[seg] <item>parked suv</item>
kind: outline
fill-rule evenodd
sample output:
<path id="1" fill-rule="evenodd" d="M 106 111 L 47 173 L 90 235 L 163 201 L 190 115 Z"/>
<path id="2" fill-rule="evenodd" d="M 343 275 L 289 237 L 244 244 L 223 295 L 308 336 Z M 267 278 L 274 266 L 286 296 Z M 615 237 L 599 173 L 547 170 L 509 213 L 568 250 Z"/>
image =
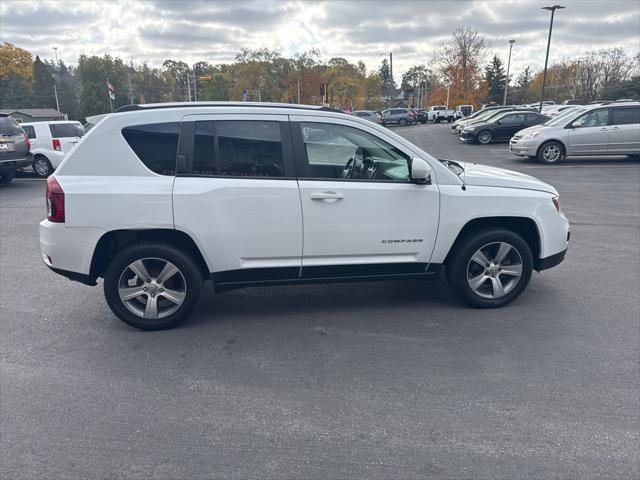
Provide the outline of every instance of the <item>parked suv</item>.
<path id="1" fill-rule="evenodd" d="M 358 111 L 353 111 L 350 115 L 356 116 L 360 118 L 371 121 L 375 123 L 381 123 L 382 117 L 380 114 L 375 111 L 363 110 L 356 110 Z"/>
<path id="2" fill-rule="evenodd" d="M 100 120 L 47 180 L 47 218 L 40 223 L 40 247 L 45 264 L 57 273 L 93 286 L 103 276 L 106 300 L 113 312 L 125 323 L 144 330 L 174 327 L 194 310 L 201 296 L 203 280 L 212 279 L 216 293 L 251 286 L 433 277 L 444 267 L 451 288 L 469 304 L 478 307 L 498 307 L 513 301 L 524 291 L 534 271 L 551 267 L 564 260 L 569 238 L 569 225 L 559 206 L 557 191 L 550 185 L 526 175 L 472 163 L 438 160 L 383 126 L 326 108 L 283 104 L 198 103 L 131 105 Z"/>
<path id="3" fill-rule="evenodd" d="M 625 155 L 636 159 L 640 159 L 640 102 L 612 102 L 583 106 L 578 106 L 540 126 L 528 128 L 517 133 L 510 141 L 510 151 L 516 155 L 534 158 L 543 163 L 557 163 L 567 156 L 594 155 L 600 156 L 615 155 Z"/>
<path id="4" fill-rule="evenodd" d="M 0 184 L 5 184 L 11 182 L 15 176 L 17 170 L 30 165 L 32 161 L 32 155 L 30 152 L 30 142 L 25 133 L 16 120 L 8 114 L 0 114 Z"/>
<path id="5" fill-rule="evenodd" d="M 49 121 L 45 122 L 22 123 L 22 126 L 31 142 L 31 151 L 33 155 L 33 170 L 40 177 L 45 178 L 51 174 L 63 160 L 65 156 L 75 145 L 85 133 L 84 129 L 81 123 L 76 121 Z"/>
<path id="6" fill-rule="evenodd" d="M 395 108 L 382 111 L 382 125 L 389 125 L 396 124 L 400 126 L 406 126 L 411 124 L 415 122 L 415 118 L 409 109 L 405 108 Z"/>

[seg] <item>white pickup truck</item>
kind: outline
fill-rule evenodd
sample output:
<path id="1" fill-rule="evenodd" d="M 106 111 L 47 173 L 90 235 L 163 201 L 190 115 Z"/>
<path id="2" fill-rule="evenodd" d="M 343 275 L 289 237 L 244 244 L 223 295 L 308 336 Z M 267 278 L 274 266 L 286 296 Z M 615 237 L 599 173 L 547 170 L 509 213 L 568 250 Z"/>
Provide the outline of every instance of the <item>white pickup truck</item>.
<path id="1" fill-rule="evenodd" d="M 436 111 L 433 119 L 434 123 L 439 123 L 442 121 L 446 121 L 449 123 L 453 122 L 456 118 L 455 115 L 456 113 L 454 109 L 448 109 L 444 107 Z"/>
<path id="2" fill-rule="evenodd" d="M 430 121 L 435 122 L 436 115 L 438 111 L 442 110 L 446 110 L 446 106 L 442 105 L 438 106 L 432 106 L 428 108 L 427 113 L 427 120 Z"/>

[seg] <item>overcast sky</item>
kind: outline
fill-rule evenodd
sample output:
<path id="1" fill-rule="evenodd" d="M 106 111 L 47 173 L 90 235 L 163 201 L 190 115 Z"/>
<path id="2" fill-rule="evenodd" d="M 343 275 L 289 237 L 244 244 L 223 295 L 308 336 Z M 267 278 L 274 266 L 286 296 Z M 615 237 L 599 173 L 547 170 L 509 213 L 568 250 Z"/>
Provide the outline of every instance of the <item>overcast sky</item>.
<path id="1" fill-rule="evenodd" d="M 538 69 L 543 64 L 550 14 L 540 8 L 555 3 L 534 0 L 384 1 L 366 0 L 322 1 L 211 1 L 122 0 L 118 1 L 33 1 L 3 0 L 0 4 L 0 41 L 13 43 L 45 58 L 53 58 L 53 46 L 58 46 L 58 56 L 67 63 L 75 64 L 80 53 L 102 55 L 106 53 L 136 62 L 146 61 L 158 67 L 166 57 L 192 62 L 205 60 L 215 64 L 230 62 L 239 49 L 269 47 L 287 56 L 313 48 L 318 49 L 324 58 L 340 56 L 352 61 L 363 60 L 370 69 L 377 68 L 384 52 L 393 51 L 396 81 L 409 66 L 420 63 L 429 64 L 434 51 L 457 25 L 477 29 L 484 38 L 491 54 L 496 53 L 506 61 L 509 39 L 515 39 L 512 61 L 512 72 L 516 73 L 529 64 Z M 550 61 L 579 56 L 588 50 L 620 46 L 632 53 L 638 50 L 640 34 L 640 0 L 562 0 L 567 8 L 556 13 Z"/>

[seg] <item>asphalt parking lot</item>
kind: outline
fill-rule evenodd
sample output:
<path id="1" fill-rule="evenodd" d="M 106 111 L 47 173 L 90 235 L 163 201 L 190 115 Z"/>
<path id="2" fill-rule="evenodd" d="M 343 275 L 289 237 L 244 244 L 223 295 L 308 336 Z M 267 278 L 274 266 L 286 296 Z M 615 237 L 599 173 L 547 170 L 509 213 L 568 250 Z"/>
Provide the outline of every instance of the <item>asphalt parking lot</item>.
<path id="1" fill-rule="evenodd" d="M 445 124 L 428 124 L 394 129 L 437 157 L 479 162 L 521 171 L 553 184 L 560 192 L 562 205 L 572 224 L 572 243 L 565 263 L 535 276 L 526 292 L 513 305 L 497 310 L 475 310 L 459 305 L 444 282 L 382 282 L 238 290 L 214 296 L 209 289 L 195 315 L 178 330 L 145 333 L 129 328 L 114 317 L 103 299 L 102 289 L 75 284 L 46 270 L 39 255 L 37 224 L 45 214 L 43 181 L 25 176 L 0 189 L 0 212 L 1 478 L 189 479 L 204 478 L 490 478 L 639 478 L 640 417 L 640 289 L 640 163 L 622 157 L 610 159 L 580 158 L 551 167 L 509 155 L 506 145 L 463 145 Z"/>

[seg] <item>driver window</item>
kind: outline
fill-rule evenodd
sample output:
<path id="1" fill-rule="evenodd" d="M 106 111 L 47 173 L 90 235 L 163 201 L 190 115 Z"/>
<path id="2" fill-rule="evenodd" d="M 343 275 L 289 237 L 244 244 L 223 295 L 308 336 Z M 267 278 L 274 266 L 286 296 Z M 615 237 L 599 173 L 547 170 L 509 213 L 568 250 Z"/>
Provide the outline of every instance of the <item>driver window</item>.
<path id="1" fill-rule="evenodd" d="M 599 109 L 587 113 L 578 118 L 576 121 L 582 122 L 581 128 L 589 127 L 593 127 L 606 126 L 608 123 L 608 109 Z"/>
<path id="2" fill-rule="evenodd" d="M 309 165 L 309 176 L 313 178 L 331 179 L 410 182 L 409 156 L 382 140 L 364 131 L 351 127 L 339 125 L 316 123 L 301 123 L 302 136 Z"/>

